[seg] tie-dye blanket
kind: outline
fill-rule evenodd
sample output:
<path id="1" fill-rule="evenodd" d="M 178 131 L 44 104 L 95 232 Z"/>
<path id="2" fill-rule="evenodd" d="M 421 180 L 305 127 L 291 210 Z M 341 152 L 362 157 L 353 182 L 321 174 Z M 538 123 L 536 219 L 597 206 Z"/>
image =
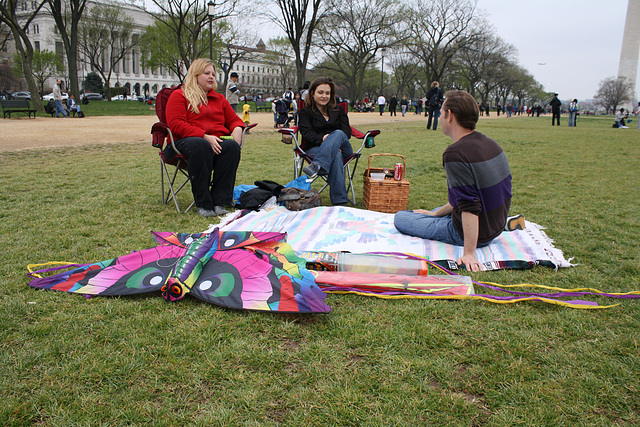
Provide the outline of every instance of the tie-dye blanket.
<path id="1" fill-rule="evenodd" d="M 448 269 L 458 269 L 456 261 L 462 254 L 463 248 L 439 242 L 403 235 L 396 230 L 393 224 L 393 215 L 348 207 L 322 207 L 296 212 L 279 207 L 268 211 L 239 211 L 224 218 L 219 225 L 222 231 L 243 230 L 286 232 L 288 243 L 298 252 L 328 252 L 347 251 L 355 253 L 407 253 L 424 257 Z M 561 251 L 555 248 L 540 226 L 531 222 L 526 222 L 526 229 L 503 233 L 488 246 L 477 250 L 476 256 L 488 271 L 504 268 L 529 268 L 536 265 L 542 265 L 555 268 L 571 266 L 570 262 L 565 259 Z"/>

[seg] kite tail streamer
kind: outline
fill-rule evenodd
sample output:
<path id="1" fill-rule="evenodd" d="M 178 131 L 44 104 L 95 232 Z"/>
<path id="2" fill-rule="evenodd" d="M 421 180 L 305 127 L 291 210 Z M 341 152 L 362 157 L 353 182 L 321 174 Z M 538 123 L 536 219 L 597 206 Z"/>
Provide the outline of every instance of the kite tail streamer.
<path id="1" fill-rule="evenodd" d="M 28 272 L 27 275 L 28 277 L 37 278 L 42 278 L 40 273 L 44 273 L 61 270 L 69 268 L 74 268 L 85 267 L 90 264 L 78 264 L 69 262 L 59 261 L 51 261 L 51 262 L 36 264 L 28 264 L 27 267 Z M 53 267 L 42 269 L 34 270 L 32 269 L 49 265 L 57 265 L 57 267 Z"/>
<path id="2" fill-rule="evenodd" d="M 457 297 L 454 299 L 478 299 L 501 304 L 534 300 L 574 308 L 590 309 L 595 308 L 609 308 L 620 304 L 604 306 L 599 306 L 595 302 L 580 300 L 571 300 L 569 301 L 558 299 L 563 298 L 581 296 L 595 296 L 617 298 L 626 298 L 635 299 L 640 298 L 640 291 L 633 291 L 625 293 L 605 293 L 597 289 L 589 288 L 584 288 L 568 289 L 530 284 L 504 285 L 494 283 L 473 281 L 474 284 L 481 287 L 520 296 L 518 297 L 503 297 L 491 295 L 482 295 L 478 294 L 461 297 Z M 432 268 L 440 271 L 448 275 L 457 275 L 457 274 L 437 264 L 415 255 L 411 254 L 403 254 L 408 257 L 418 259 L 424 259 Z M 526 292 L 507 289 L 505 288 L 518 288 L 521 287 L 529 287 L 559 291 L 554 293 L 530 292 Z"/>
<path id="3" fill-rule="evenodd" d="M 190 244 L 189 248 L 183 257 L 179 259 L 173 271 L 166 281 L 165 285 L 162 289 L 162 296 L 168 301 L 177 301 L 183 298 L 189 292 L 199 276 L 204 266 L 211 258 L 218 248 L 220 234 L 217 228 L 213 232 L 202 236 Z"/>

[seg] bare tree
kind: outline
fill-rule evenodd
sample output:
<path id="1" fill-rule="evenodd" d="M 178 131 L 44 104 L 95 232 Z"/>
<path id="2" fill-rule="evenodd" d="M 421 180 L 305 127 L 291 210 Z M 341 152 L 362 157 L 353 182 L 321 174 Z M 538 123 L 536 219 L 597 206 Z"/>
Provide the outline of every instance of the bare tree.
<path id="1" fill-rule="evenodd" d="M 153 4 L 158 8 L 159 12 L 149 12 L 160 24 L 161 29 L 170 33 L 167 39 L 171 42 L 171 46 L 164 46 L 177 50 L 177 56 L 181 61 L 176 68 L 189 67 L 194 59 L 203 56 L 208 56 L 208 46 L 205 30 L 209 23 L 213 23 L 233 15 L 238 4 L 238 0 L 211 0 L 215 14 L 208 16 L 208 2 L 204 0 L 152 0 Z M 177 75 L 181 76 L 181 72 L 177 69 Z"/>
<path id="2" fill-rule="evenodd" d="M 328 57 L 329 61 L 325 61 L 323 67 L 335 72 L 343 77 L 343 81 L 348 89 L 350 99 L 355 100 L 362 96 L 365 71 L 377 62 L 376 55 L 380 49 L 390 48 L 395 42 L 394 36 L 394 29 L 398 23 L 399 17 L 395 10 L 395 2 L 388 0 L 332 0 L 329 4 L 329 10 L 318 28 L 318 38 L 316 42 L 319 49 Z"/>
<path id="3" fill-rule="evenodd" d="M 392 49 L 388 55 L 390 67 L 395 81 L 397 85 L 397 91 L 400 96 L 406 95 L 412 98 L 416 95 L 416 82 L 421 68 L 415 63 L 415 60 L 409 52 Z"/>
<path id="4" fill-rule="evenodd" d="M 37 2 L 31 12 L 25 18 L 24 16 L 18 17 L 17 8 L 20 3 L 14 0 L 0 0 L 0 21 L 8 26 L 14 40 L 17 53 L 20 58 L 22 66 L 22 70 L 28 85 L 29 90 L 32 94 L 32 101 L 35 109 L 42 110 L 42 103 L 39 96 L 34 96 L 39 93 L 32 66 L 34 50 L 28 35 L 28 29 L 35 17 L 44 5 L 44 0 Z"/>
<path id="5" fill-rule="evenodd" d="M 69 91 L 79 100 L 78 60 L 79 42 L 79 24 L 84 12 L 86 6 L 87 0 L 47 0 L 48 5 L 63 43 L 67 59 L 67 67 L 70 85 Z"/>
<path id="6" fill-rule="evenodd" d="M 308 62 L 310 56 L 314 34 L 319 23 L 324 18 L 324 12 L 321 8 L 323 4 L 323 0 L 265 0 L 266 5 L 275 4 L 279 10 L 279 14 L 268 11 L 267 14 L 270 20 L 283 29 L 294 51 L 297 80 L 297 87 L 303 86 Z"/>
<path id="7" fill-rule="evenodd" d="M 120 8 L 108 5 L 97 4 L 92 7 L 80 26 L 80 45 L 83 53 L 88 60 L 93 69 L 99 73 L 106 85 L 106 98 L 110 101 L 110 83 L 112 75 L 126 55 L 137 45 L 139 37 L 132 37 L 134 25 L 132 18 L 124 14 Z"/>
<path id="8" fill-rule="evenodd" d="M 466 88 L 474 97 L 480 86 L 484 88 L 484 94 L 483 101 L 485 101 L 489 91 L 500 85 L 503 75 L 504 68 L 508 67 L 508 64 L 515 59 L 515 54 L 516 50 L 513 46 L 506 43 L 499 37 L 487 33 L 476 38 L 468 44 L 466 48 L 459 50 L 456 56 L 456 66 L 457 72 L 465 81 L 467 85 Z"/>
<path id="9" fill-rule="evenodd" d="M 633 100 L 633 84 L 628 78 L 620 76 L 621 77 L 610 77 L 602 80 L 596 94 L 594 96 L 595 104 L 602 106 L 605 110 L 610 111 L 610 110 L 617 111 L 618 105 L 634 101 Z"/>
<path id="10" fill-rule="evenodd" d="M 414 56 L 422 62 L 428 79 L 442 81 L 448 66 L 458 51 L 467 47 L 480 33 L 474 25 L 476 13 L 475 2 L 471 0 L 413 0 L 404 10 L 405 21 L 409 35 L 405 46 Z"/>
<path id="11" fill-rule="evenodd" d="M 217 61 L 219 65 L 218 69 L 223 71 L 223 76 L 222 89 L 226 88 L 230 72 L 239 70 L 233 68 L 236 63 L 250 57 L 256 50 L 256 37 L 244 31 L 240 25 L 225 21 L 219 21 L 217 28 L 217 44 L 218 56 Z"/>

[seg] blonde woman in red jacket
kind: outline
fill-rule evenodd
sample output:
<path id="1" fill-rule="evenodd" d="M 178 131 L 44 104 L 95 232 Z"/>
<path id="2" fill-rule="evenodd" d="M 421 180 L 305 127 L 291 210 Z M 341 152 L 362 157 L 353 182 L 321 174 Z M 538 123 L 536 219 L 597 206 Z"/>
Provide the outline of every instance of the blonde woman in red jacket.
<path id="1" fill-rule="evenodd" d="M 167 124 L 174 134 L 176 148 L 188 158 L 188 170 L 197 211 L 201 216 L 207 217 L 229 213 L 223 206 L 231 204 L 237 168 L 240 160 L 242 133 L 244 124 L 223 95 L 216 92 L 217 84 L 215 77 L 215 67 L 209 59 L 196 59 L 189 68 L 182 87 L 174 91 L 167 102 L 166 111 Z M 165 154 L 169 156 L 176 155 L 172 148 L 168 146 Z M 230 136 L 234 139 L 222 139 L 221 136 Z"/>

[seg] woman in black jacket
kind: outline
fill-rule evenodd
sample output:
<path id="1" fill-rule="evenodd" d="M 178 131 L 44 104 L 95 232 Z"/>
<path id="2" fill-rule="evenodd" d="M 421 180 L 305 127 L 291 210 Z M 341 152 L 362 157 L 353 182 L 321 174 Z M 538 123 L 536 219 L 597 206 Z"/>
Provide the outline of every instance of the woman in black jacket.
<path id="1" fill-rule="evenodd" d="M 330 188 L 330 198 L 333 205 L 346 205 L 348 199 L 343 170 L 343 161 L 354 153 L 349 140 L 351 136 L 351 129 L 347 115 L 343 109 L 336 104 L 336 90 L 335 85 L 331 79 L 324 77 L 319 77 L 311 83 L 304 107 L 299 113 L 299 126 L 302 137 L 302 147 L 313 159 L 312 163 L 303 169 L 304 173 L 311 177 L 318 175 L 327 177 Z"/>

